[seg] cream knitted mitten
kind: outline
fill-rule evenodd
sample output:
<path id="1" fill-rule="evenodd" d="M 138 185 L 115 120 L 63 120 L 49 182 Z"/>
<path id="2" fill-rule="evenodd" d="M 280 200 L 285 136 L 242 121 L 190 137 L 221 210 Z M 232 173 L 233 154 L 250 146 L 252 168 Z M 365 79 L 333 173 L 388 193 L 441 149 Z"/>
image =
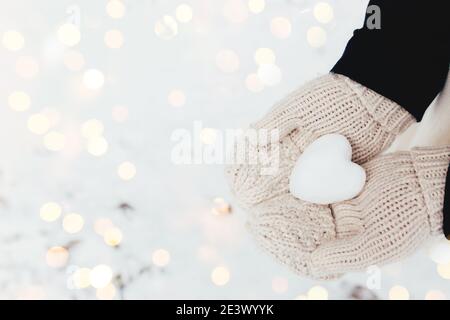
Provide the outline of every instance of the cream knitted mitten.
<path id="1" fill-rule="evenodd" d="M 270 144 L 248 145 L 255 158 L 259 154 L 269 153 L 275 157 L 273 150 L 279 150 L 279 159 L 266 159 L 266 163 L 253 164 L 249 163 L 231 165 L 226 168 L 226 174 L 232 190 L 241 206 L 248 208 L 269 199 L 288 192 L 288 178 L 297 159 L 306 146 L 322 135 L 330 133 L 339 133 L 345 136 L 351 143 L 353 150 L 353 161 L 361 164 L 374 157 L 390 145 L 396 136 L 410 126 L 414 121 L 413 117 L 399 105 L 384 97 L 344 76 L 330 73 L 308 83 L 285 98 L 274 106 L 270 112 L 261 120 L 251 127 L 256 129 L 279 130 L 280 134 L 280 141 Z M 279 170 L 273 175 L 265 175 L 261 173 L 261 169 L 276 161 L 279 161 Z"/>
<path id="2" fill-rule="evenodd" d="M 359 225 L 360 232 L 354 236 L 325 243 L 312 253 L 310 269 L 312 276 L 322 278 L 332 274 L 363 270 L 372 265 L 381 265 L 399 260 L 415 252 L 430 236 L 442 234 L 443 210 L 446 177 L 450 159 L 450 146 L 445 147 L 423 148 L 414 149 L 410 152 L 399 152 L 378 157 L 364 165 L 367 175 L 367 182 L 362 193 L 355 199 L 331 206 L 337 227 L 350 223 L 354 225 Z"/>
<path id="3" fill-rule="evenodd" d="M 442 232 L 442 213 L 446 175 L 450 159 L 450 146 L 437 148 L 421 148 L 408 152 L 400 152 L 377 157 L 364 165 L 367 175 L 367 182 L 363 191 L 357 198 L 331 206 L 331 213 L 328 206 L 322 206 L 307 204 L 288 195 L 273 199 L 254 208 L 250 222 L 250 229 L 262 247 L 278 260 L 301 275 L 321 279 L 329 279 L 346 272 L 363 270 L 369 266 L 397 261 L 411 254 L 424 243 L 427 238 Z M 360 230 L 350 237 L 345 233 L 347 229 Z"/>

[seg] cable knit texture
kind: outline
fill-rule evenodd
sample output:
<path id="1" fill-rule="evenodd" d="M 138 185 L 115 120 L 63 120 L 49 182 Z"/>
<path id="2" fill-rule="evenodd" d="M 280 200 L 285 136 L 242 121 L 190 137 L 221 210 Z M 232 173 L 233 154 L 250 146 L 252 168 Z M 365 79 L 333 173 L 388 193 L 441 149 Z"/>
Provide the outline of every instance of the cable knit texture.
<path id="1" fill-rule="evenodd" d="M 413 253 L 431 236 L 439 233 L 442 229 L 442 215 L 444 196 L 444 186 L 450 158 L 450 147 L 439 148 L 419 148 L 409 152 L 400 152 L 378 157 L 364 165 L 367 175 L 367 182 L 362 193 L 355 199 L 332 205 L 332 213 L 340 220 L 350 219 L 355 225 L 359 223 L 360 233 L 351 237 L 328 242 L 321 245 L 312 253 L 310 271 L 313 276 L 319 278 L 325 277 L 329 274 L 342 273 L 352 271 L 360 271 L 374 264 L 381 265 L 402 259 Z"/>
<path id="2" fill-rule="evenodd" d="M 374 157 L 390 145 L 397 134 L 403 131 L 414 122 L 413 117 L 399 105 L 367 88 L 341 75 L 329 74 L 308 83 L 274 106 L 265 118 L 251 126 L 256 129 L 279 130 L 280 134 L 280 141 L 270 144 L 263 144 L 253 145 L 247 141 L 248 152 L 253 160 L 260 158 L 258 155 L 267 153 L 272 156 L 262 161 L 252 162 L 228 166 L 225 172 L 232 190 L 241 206 L 247 209 L 264 201 L 287 192 L 289 176 L 301 152 L 313 141 L 324 134 L 333 133 L 339 133 L 345 136 L 351 143 L 353 150 L 353 161 L 360 164 Z M 261 174 L 261 169 L 269 166 L 279 160 L 279 169 L 274 175 L 267 175 Z"/>

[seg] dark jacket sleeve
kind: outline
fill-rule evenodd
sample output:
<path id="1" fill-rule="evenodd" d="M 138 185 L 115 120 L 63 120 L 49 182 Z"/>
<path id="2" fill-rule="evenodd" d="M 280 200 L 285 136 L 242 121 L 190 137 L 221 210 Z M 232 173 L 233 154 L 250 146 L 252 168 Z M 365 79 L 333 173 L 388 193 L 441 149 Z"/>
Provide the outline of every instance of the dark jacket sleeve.
<path id="1" fill-rule="evenodd" d="M 450 57 L 450 4 L 448 0 L 431 0 L 427 1 L 405 0 L 372 0 L 369 4 L 363 27 L 355 31 L 353 36 L 349 41 L 343 55 L 331 71 L 346 76 L 363 85 L 396 102 L 407 110 L 420 122 L 426 109 L 444 87 L 449 69 Z M 444 232 L 446 236 L 450 236 L 450 174 L 448 174 L 444 207 Z"/>

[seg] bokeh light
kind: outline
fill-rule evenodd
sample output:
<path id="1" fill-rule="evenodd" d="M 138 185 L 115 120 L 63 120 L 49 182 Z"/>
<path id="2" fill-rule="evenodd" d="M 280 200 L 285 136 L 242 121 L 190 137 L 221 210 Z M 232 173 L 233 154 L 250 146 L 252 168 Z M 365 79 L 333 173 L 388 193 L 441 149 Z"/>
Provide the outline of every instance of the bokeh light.
<path id="1" fill-rule="evenodd" d="M 127 108 L 123 106 L 114 106 L 112 110 L 112 116 L 113 120 L 119 123 L 125 122 L 128 118 L 129 114 L 128 108 Z"/>
<path id="2" fill-rule="evenodd" d="M 325 24 L 330 22 L 332 21 L 334 16 L 334 12 L 333 8 L 329 3 L 323 2 L 318 2 L 314 7 L 313 12 L 314 16 L 318 22 Z"/>
<path id="3" fill-rule="evenodd" d="M 234 51 L 226 49 L 227 50 L 220 50 L 216 56 L 216 64 L 221 71 L 225 73 L 233 73 L 237 71 L 238 71 L 240 64 L 239 58 L 238 56 Z"/>
<path id="4" fill-rule="evenodd" d="M 119 177 L 123 180 L 127 181 L 132 179 L 135 177 L 136 173 L 136 169 L 135 165 L 131 162 L 127 161 L 125 161 L 118 166 L 117 173 Z"/>
<path id="5" fill-rule="evenodd" d="M 255 63 L 259 65 L 266 64 L 274 64 L 276 60 L 276 57 L 272 49 L 268 48 L 258 48 L 255 52 L 254 57 Z"/>
<path id="6" fill-rule="evenodd" d="M 81 128 L 81 132 L 84 137 L 89 139 L 98 137 L 102 135 L 104 130 L 104 126 L 103 126 L 102 122 L 96 119 L 89 119 L 82 124 Z"/>
<path id="7" fill-rule="evenodd" d="M 57 32 L 58 40 L 63 44 L 70 47 L 77 45 L 80 42 L 81 36 L 79 29 L 77 26 L 71 23 L 65 23 L 58 28 Z"/>
<path id="8" fill-rule="evenodd" d="M 278 66 L 271 64 L 263 64 L 258 67 L 257 74 L 259 80 L 263 85 L 268 86 L 274 86 L 280 83 L 280 82 L 282 78 L 282 74 L 280 69 Z"/>
<path id="9" fill-rule="evenodd" d="M 289 37 L 291 33 L 292 29 L 291 23 L 289 19 L 285 17 L 276 17 L 271 20 L 270 29 L 272 34 L 276 37 L 281 39 L 285 39 Z"/>
<path id="10" fill-rule="evenodd" d="M 179 22 L 183 23 L 187 23 L 191 21 L 193 16 L 193 12 L 191 7 L 189 5 L 185 4 L 180 4 L 176 9 L 176 17 Z"/>
<path id="11" fill-rule="evenodd" d="M 19 31 L 13 30 L 9 30 L 5 32 L 4 33 L 2 39 L 2 43 L 5 48 L 11 51 L 17 51 L 21 50 L 24 46 L 25 44 L 25 40 L 23 36 Z"/>
<path id="12" fill-rule="evenodd" d="M 123 235 L 120 229 L 116 227 L 112 227 L 105 230 L 103 236 L 104 242 L 109 246 L 113 246 L 111 247 L 117 246 L 120 244 L 123 238 Z"/>
<path id="13" fill-rule="evenodd" d="M 262 91 L 264 89 L 264 85 L 260 80 L 257 74 L 255 73 L 253 73 L 248 75 L 245 82 L 246 86 L 249 91 L 257 93 Z"/>
<path id="14" fill-rule="evenodd" d="M 308 290 L 307 295 L 308 300 L 328 300 L 328 290 L 321 286 L 313 286 Z"/>
<path id="15" fill-rule="evenodd" d="M 408 300 L 409 298 L 409 294 L 408 290 L 404 287 L 399 285 L 394 285 L 389 291 L 389 299 L 392 300 Z"/>
<path id="16" fill-rule="evenodd" d="M 103 155 L 107 152 L 108 148 L 108 144 L 107 140 L 103 137 L 99 136 L 101 137 L 94 137 L 88 140 L 87 143 L 87 149 L 88 153 L 94 156 L 98 157 Z"/>
<path id="17" fill-rule="evenodd" d="M 66 215 L 65 214 L 63 221 L 63 227 L 64 231 L 70 234 L 74 234 L 80 232 L 82 229 L 84 225 L 84 220 L 82 216 L 76 213 L 71 213 Z"/>
<path id="18" fill-rule="evenodd" d="M 203 128 L 200 133 L 200 139 L 203 144 L 209 145 L 213 145 L 216 141 L 217 137 L 217 133 L 216 129 L 210 128 Z"/>
<path id="19" fill-rule="evenodd" d="M 35 134 L 40 135 L 45 134 L 50 128 L 51 123 L 49 119 L 46 115 L 39 113 L 38 114 L 34 114 L 29 117 L 27 122 L 27 126 L 30 131 L 31 132 Z"/>
<path id="20" fill-rule="evenodd" d="M 260 13 L 265 9 L 265 4 L 266 6 L 265 0 L 249 0 L 248 3 L 249 11 L 255 14 L 259 14 Z"/>
<path id="21" fill-rule="evenodd" d="M 29 109 L 31 104 L 31 99 L 29 95 L 26 92 L 22 91 L 14 91 L 9 95 L 8 99 L 8 103 L 11 109 L 15 111 L 21 112 L 25 111 Z"/>
<path id="22" fill-rule="evenodd" d="M 53 202 L 49 202 L 44 204 L 43 204 L 40 209 L 40 217 L 43 221 L 50 222 L 56 221 L 60 216 L 62 212 L 62 208 L 61 207 L 58 203 Z"/>
<path id="23" fill-rule="evenodd" d="M 105 78 L 103 74 L 100 70 L 94 69 L 89 69 L 84 72 L 83 77 L 83 83 L 86 88 L 93 90 L 97 90 L 101 88 L 104 84 Z"/>
<path id="24" fill-rule="evenodd" d="M 275 293 L 280 294 L 286 293 L 288 289 L 289 285 L 288 281 L 286 278 L 277 276 L 279 277 L 272 278 L 272 289 Z"/>
<path id="25" fill-rule="evenodd" d="M 234 24 L 238 24 L 242 23 L 246 21 L 248 17 L 248 8 L 244 1 L 245 0 L 226 0 L 223 6 L 223 15 L 229 22 Z"/>
<path id="26" fill-rule="evenodd" d="M 440 276 L 444 279 L 450 280 L 450 263 L 446 263 L 448 264 L 438 264 L 437 267 L 437 271 Z"/>
<path id="27" fill-rule="evenodd" d="M 103 236 L 107 230 L 114 227 L 114 225 L 112 221 L 110 219 L 106 218 L 100 218 L 96 220 L 94 224 L 94 229 L 97 234 Z"/>
<path id="28" fill-rule="evenodd" d="M 74 71 L 79 71 L 84 67 L 85 61 L 84 57 L 80 52 L 76 51 L 68 51 L 64 53 L 63 60 L 64 64 L 69 70 Z"/>
<path id="29" fill-rule="evenodd" d="M 168 102 L 171 106 L 176 107 L 181 107 L 185 105 L 186 99 L 184 92 L 180 90 L 176 89 L 175 89 L 171 91 L 168 96 Z"/>
<path id="30" fill-rule="evenodd" d="M 44 138 L 44 145 L 48 150 L 53 151 L 59 151 L 63 149 L 65 147 L 66 143 L 66 139 L 65 135 L 59 132 L 55 131 L 51 131 L 45 135 Z"/>
<path id="31" fill-rule="evenodd" d="M 228 269 L 226 267 L 222 266 L 217 266 L 219 267 L 214 268 L 211 274 L 211 279 L 214 284 L 218 286 L 223 286 L 227 284 L 229 282 L 230 278 L 230 273 Z"/>
<path id="32" fill-rule="evenodd" d="M 89 287 L 91 284 L 90 280 L 90 276 L 91 270 L 88 268 L 77 268 L 72 277 L 73 284 L 76 288 L 81 289 Z"/>
<path id="33" fill-rule="evenodd" d="M 177 22 L 172 16 L 168 15 L 164 15 L 161 19 L 158 20 L 155 24 L 154 30 L 156 35 L 162 39 L 167 40 L 169 40 L 177 36 L 178 32 L 178 26 Z"/>
<path id="34" fill-rule="evenodd" d="M 39 65 L 35 58 L 31 56 L 22 56 L 17 59 L 15 67 L 15 70 L 19 77 L 23 78 L 28 80 L 34 78 L 38 74 L 39 70 Z"/>
<path id="35" fill-rule="evenodd" d="M 116 29 L 112 29 L 114 30 L 109 30 L 105 33 L 104 37 L 104 41 L 107 47 L 114 49 L 117 49 L 122 47 L 124 42 L 124 37 L 121 31 Z"/>
<path id="36" fill-rule="evenodd" d="M 69 257 L 69 253 L 67 249 L 63 247 L 57 246 L 53 247 L 52 247 L 47 251 L 46 258 L 47 265 L 53 268 L 60 268 L 66 265 L 68 261 Z"/>
<path id="37" fill-rule="evenodd" d="M 153 264 L 159 267 L 163 267 L 167 266 L 170 261 L 170 254 L 167 250 L 163 249 L 156 249 L 152 254 L 152 260 Z"/>
<path id="38" fill-rule="evenodd" d="M 110 282 L 112 279 L 113 273 L 112 269 L 108 266 L 103 264 L 102 264 L 95 266 L 90 272 L 90 283 L 93 287 L 98 289 L 106 287 Z"/>
<path id="39" fill-rule="evenodd" d="M 115 286 L 111 283 L 109 283 L 109 284 L 102 288 L 97 289 L 96 292 L 96 297 L 100 300 L 110 300 L 114 299 L 116 294 L 116 290 Z"/>
<path id="40" fill-rule="evenodd" d="M 213 204 L 212 213 L 216 215 L 225 215 L 231 213 L 231 205 L 222 198 L 221 197 L 217 197 L 213 199 Z"/>
<path id="41" fill-rule="evenodd" d="M 442 291 L 436 290 L 431 290 L 427 292 L 425 296 L 425 300 L 446 300 L 446 296 Z"/>
<path id="42" fill-rule="evenodd" d="M 323 47 L 326 43 L 327 39 L 327 35 L 325 30 L 322 27 L 316 26 L 309 28 L 307 32 L 307 41 L 310 46 L 314 48 L 318 48 Z"/>
<path id="43" fill-rule="evenodd" d="M 122 1 L 116 0 L 112 0 L 108 2 L 106 6 L 106 11 L 109 16 L 114 19 L 120 19 L 124 17 L 126 10 L 126 8 Z"/>

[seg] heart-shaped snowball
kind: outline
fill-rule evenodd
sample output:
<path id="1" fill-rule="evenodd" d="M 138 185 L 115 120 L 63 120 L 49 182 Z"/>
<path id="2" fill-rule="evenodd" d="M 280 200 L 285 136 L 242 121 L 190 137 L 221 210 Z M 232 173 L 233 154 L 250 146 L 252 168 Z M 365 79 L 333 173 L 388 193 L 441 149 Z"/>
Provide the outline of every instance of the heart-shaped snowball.
<path id="1" fill-rule="evenodd" d="M 364 187 L 366 176 L 364 169 L 351 161 L 352 153 L 351 145 L 345 137 L 339 134 L 327 134 L 317 139 L 307 147 L 297 161 L 289 180 L 291 194 L 302 200 L 318 204 L 329 204 L 351 199 L 357 196 Z"/>

